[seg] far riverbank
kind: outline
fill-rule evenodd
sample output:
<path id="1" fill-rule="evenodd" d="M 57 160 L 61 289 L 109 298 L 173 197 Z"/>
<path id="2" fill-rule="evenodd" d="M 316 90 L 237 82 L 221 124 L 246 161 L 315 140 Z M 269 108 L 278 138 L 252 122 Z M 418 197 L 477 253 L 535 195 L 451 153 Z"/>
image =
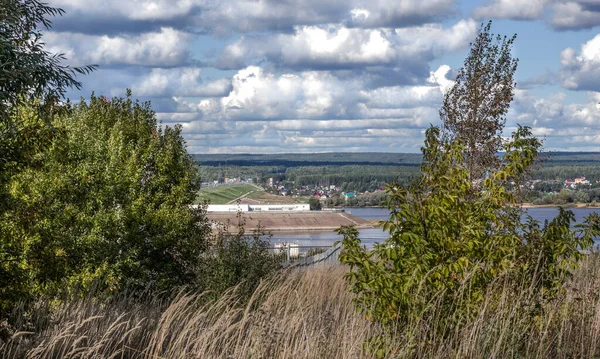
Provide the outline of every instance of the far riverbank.
<path id="1" fill-rule="evenodd" d="M 517 204 L 526 209 L 531 208 L 557 208 L 561 207 L 566 209 L 583 208 L 600 209 L 600 205 L 592 205 L 588 203 L 580 203 L 556 204 L 546 204 L 538 205 L 528 202 Z M 331 209 L 357 208 L 370 209 L 368 208 L 381 209 L 387 209 L 386 207 L 380 206 L 365 206 L 361 207 L 332 207 Z"/>
<path id="2" fill-rule="evenodd" d="M 273 237 L 270 239 L 272 243 L 282 242 L 295 243 L 301 246 L 330 246 L 336 241 L 340 240 L 343 238 L 332 230 L 328 231 L 311 231 L 281 232 L 273 233 Z M 385 208 L 361 207 L 349 207 L 344 210 L 348 214 L 361 218 L 369 223 L 373 223 L 380 220 L 385 220 L 389 218 L 389 210 Z M 380 227 L 375 228 L 369 227 L 370 228 L 359 229 L 359 236 L 363 244 L 370 248 L 376 243 L 381 243 L 390 235 Z M 558 206 L 553 207 L 533 208 L 525 208 L 528 214 L 541 223 L 547 220 L 552 220 L 558 213 Z M 593 212 L 600 212 L 600 209 L 588 207 L 580 207 L 576 208 L 571 208 L 575 216 L 576 224 L 582 222 L 584 217 Z"/>
<path id="3" fill-rule="evenodd" d="M 593 206 L 589 204 L 583 203 L 571 203 L 562 205 L 554 204 L 549 204 L 537 205 L 530 203 L 523 203 L 521 204 L 522 208 L 557 208 L 562 207 L 566 209 L 585 208 L 595 209 L 599 209 L 600 207 L 600 206 L 596 205 Z"/>
<path id="4" fill-rule="evenodd" d="M 367 219 L 345 212 L 317 211 L 297 211 L 292 212 L 277 212 L 273 213 L 255 212 L 241 212 L 239 215 L 235 212 L 215 212 L 207 214 L 208 218 L 213 221 L 229 225 L 230 230 L 241 224 L 247 232 L 260 228 L 264 229 L 270 232 L 296 232 L 327 231 L 331 232 L 342 226 L 353 225 L 359 229 L 370 228 L 372 223 Z"/>

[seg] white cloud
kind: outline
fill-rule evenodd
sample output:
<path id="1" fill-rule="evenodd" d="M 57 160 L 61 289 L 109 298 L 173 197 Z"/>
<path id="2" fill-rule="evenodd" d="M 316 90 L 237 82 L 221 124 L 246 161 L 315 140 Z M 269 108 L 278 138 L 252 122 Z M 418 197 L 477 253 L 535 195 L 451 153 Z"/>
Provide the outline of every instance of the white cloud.
<path id="1" fill-rule="evenodd" d="M 434 84 L 439 84 L 442 94 L 445 94 L 454 85 L 455 81 L 447 78 L 447 77 L 451 70 L 450 66 L 446 65 L 441 65 L 435 72 L 431 72 L 427 82 Z"/>
<path id="2" fill-rule="evenodd" d="M 179 68 L 153 68 L 150 73 L 142 78 L 137 84 L 133 85 L 133 91 L 137 96 L 166 97 L 176 96 L 183 97 L 215 97 L 226 96 L 231 89 L 231 80 L 223 78 L 206 83 L 201 77 L 201 68 L 181 67 Z"/>
<path id="3" fill-rule="evenodd" d="M 214 151 L 215 142 L 228 147 L 233 152 L 254 149 L 250 152 L 267 152 L 270 146 L 279 145 L 279 153 L 284 149 L 322 151 L 340 147 L 342 140 L 344 148 L 390 151 L 397 150 L 418 151 L 422 138 L 421 130 L 438 121 L 437 111 L 442 98 L 442 90 L 449 67 L 443 66 L 430 75 L 438 74 L 439 80 L 431 81 L 430 85 L 408 86 L 393 86 L 369 90 L 364 87 L 361 78 L 342 80 L 325 71 L 306 71 L 298 73 L 276 74 L 254 65 L 237 72 L 232 79 L 232 90 L 228 96 L 193 102 L 179 98 L 175 99 L 190 112 L 186 115 L 170 114 L 158 114 L 162 121 L 183 121 L 185 138 L 196 140 L 191 146 L 195 151 L 206 152 Z"/>
<path id="4" fill-rule="evenodd" d="M 600 25 L 600 5 L 597 0 L 565 0 L 561 1 L 555 0 L 553 7 L 553 14 L 550 22 L 553 27 L 560 30 L 574 30 L 590 28 Z"/>
<path id="5" fill-rule="evenodd" d="M 233 29 L 243 32 L 250 32 L 260 30 L 289 29 L 295 26 L 322 24 L 345 23 L 349 26 L 367 28 L 408 26 L 432 22 L 438 17 L 445 17 L 453 12 L 454 0 L 343 0 L 326 1 L 316 0 L 294 1 L 262 0 L 234 0 L 220 2 L 206 11 L 200 17 L 200 23 L 213 28 L 217 31 L 229 31 Z"/>
<path id="6" fill-rule="evenodd" d="M 592 28 L 600 25 L 600 5 L 598 0 L 489 0 L 486 5 L 478 6 L 473 11 L 473 16 L 477 19 L 502 19 L 525 20 L 532 20 L 544 18 L 554 28 L 558 30 L 576 30 Z"/>
<path id="7" fill-rule="evenodd" d="M 62 8 L 68 11 L 81 13 L 111 16 L 122 16 L 132 20 L 159 20 L 170 19 L 179 16 L 190 14 L 190 12 L 207 1 L 191 0 L 148 0 L 126 1 L 109 0 L 101 1 L 73 0 L 51 0 L 50 5 Z"/>
<path id="8" fill-rule="evenodd" d="M 490 0 L 488 5 L 480 6 L 474 9 L 474 17 L 478 19 L 488 19 L 492 18 L 499 19 L 529 20 L 541 18 L 544 14 L 544 8 L 548 1 L 549 0 Z"/>
<path id="9" fill-rule="evenodd" d="M 439 74 L 440 80 L 429 85 L 411 86 L 393 86 L 367 90 L 360 77 L 342 80 L 325 71 L 309 71 L 276 75 L 256 66 L 250 66 L 237 72 L 232 78 L 231 83 L 232 88 L 227 96 L 207 99 L 197 102 L 189 102 L 183 99 L 177 98 L 178 102 L 193 112 L 202 112 L 205 119 L 228 121 L 243 120 L 257 121 L 299 119 L 315 120 L 385 118 L 407 118 L 420 119 L 428 115 L 422 108 L 437 107 L 441 102 L 443 89 L 449 80 L 444 77 L 449 68 L 445 65 L 430 75 Z"/>
<path id="10" fill-rule="evenodd" d="M 63 31 L 75 28 L 86 29 L 79 21 L 82 16 L 96 23 L 106 22 L 125 29 L 124 22 L 133 21 L 152 27 L 153 23 L 160 23 L 183 27 L 192 26 L 210 33 L 252 32 L 270 30 L 289 30 L 296 26 L 323 24 L 344 23 L 351 27 L 375 28 L 380 27 L 403 27 L 439 21 L 456 13 L 455 0 L 332 0 L 328 1 L 314 0 L 292 1 L 268 0 L 230 0 L 226 1 L 210 0 L 107 0 L 100 2 L 93 2 L 81 0 L 51 0 L 51 5 L 66 9 L 68 17 L 63 21 L 58 20 Z M 97 26 L 86 28 L 88 33 L 100 31 Z"/>
<path id="11" fill-rule="evenodd" d="M 599 142 L 595 139 L 600 132 L 600 112 L 596 107 L 596 102 L 600 97 L 600 93 L 589 93 L 587 101 L 583 103 L 565 103 L 565 93 L 556 93 L 544 98 L 534 97 L 529 90 L 516 90 L 514 103 L 509 118 L 513 119 L 508 123 L 507 130 L 513 129 L 516 123 L 532 127 L 534 134 L 541 136 L 546 136 L 545 148 L 549 150 L 600 150 Z"/>
<path id="12" fill-rule="evenodd" d="M 245 118 L 262 119 L 340 117 L 344 116 L 348 108 L 341 105 L 352 98 L 352 87 L 359 85 L 350 83 L 343 84 L 329 73 L 323 72 L 304 72 L 300 74 L 286 74 L 279 76 L 266 72 L 260 67 L 252 66 L 241 70 L 233 76 L 232 83 L 233 89 L 229 95 L 220 99 L 220 109 L 226 118 Z"/>
<path id="13" fill-rule="evenodd" d="M 46 33 L 44 37 L 49 51 L 59 53 L 64 53 L 72 64 L 131 65 L 158 66 L 173 66 L 182 65 L 189 61 L 189 54 L 187 47 L 191 39 L 189 34 L 170 28 L 162 28 L 159 32 L 155 32 L 132 35 L 110 36 L 106 35 L 98 36 L 75 33 L 53 32 Z"/>
<path id="14" fill-rule="evenodd" d="M 395 29 L 368 29 L 348 28 L 341 25 L 296 27 L 294 33 L 264 36 L 246 36 L 225 48 L 219 61 L 220 65 L 233 68 L 245 66 L 261 59 L 266 59 L 275 64 L 291 67 L 325 67 L 325 68 L 386 65 L 391 66 L 401 62 L 408 63 L 425 62 L 450 51 L 455 51 L 466 47 L 476 35 L 478 25 L 472 20 L 462 20 L 450 28 L 444 28 L 440 25 L 428 25 L 416 27 Z"/>
<path id="15" fill-rule="evenodd" d="M 568 89 L 579 90 L 600 91 L 600 35 L 596 35 L 594 38 L 583 44 L 579 52 L 572 48 L 568 48 L 562 51 L 560 57 L 561 72 L 560 73 L 563 85 Z"/>

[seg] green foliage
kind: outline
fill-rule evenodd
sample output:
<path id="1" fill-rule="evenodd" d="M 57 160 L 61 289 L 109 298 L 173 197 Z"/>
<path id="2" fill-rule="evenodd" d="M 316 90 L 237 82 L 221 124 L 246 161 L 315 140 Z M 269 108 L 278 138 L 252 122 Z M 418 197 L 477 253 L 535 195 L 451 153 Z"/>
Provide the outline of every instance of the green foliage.
<path id="1" fill-rule="evenodd" d="M 497 170 L 491 173 L 482 181 L 472 181 L 463 157 L 464 149 L 459 139 L 448 142 L 440 140 L 440 129 L 430 128 L 427 132 L 423 151 L 422 180 L 407 188 L 393 182 L 387 188 L 389 195 L 387 205 L 391 212 L 389 220 L 383 222 L 383 229 L 390 232 L 390 238 L 370 250 L 363 249 L 356 229 L 346 227 L 338 231 L 344 235 L 341 262 L 351 267 L 347 276 L 357 297 L 357 305 L 369 318 L 388 326 L 402 326 L 418 317 L 432 300 L 447 314 L 446 321 L 434 324 L 443 333 L 470 316 L 482 301 L 486 288 L 501 276 L 512 276 L 530 281 L 533 289 L 541 291 L 544 297 L 555 295 L 582 254 L 578 250 L 590 247 L 594 235 L 600 234 L 599 215 L 593 214 L 571 232 L 570 225 L 574 218 L 571 212 L 561 210 L 557 218 L 542 228 L 531 217 L 525 224 L 520 220 L 524 212 L 516 205 L 517 195 L 515 191 L 523 175 L 534 162 L 541 144 L 527 128 L 520 127 L 504 147 L 505 153 Z M 466 287 L 470 288 L 468 293 L 460 290 Z"/>
<path id="2" fill-rule="evenodd" d="M 191 207 L 201 184 L 195 163 L 187 154 L 180 127 L 162 129 L 148 103 L 133 102 L 129 97 L 109 100 L 92 96 L 89 103 L 82 102 L 54 120 L 49 145 L 30 153 L 32 165 L 13 175 L 7 187 L 9 191 L 9 208 L 0 219 L 0 307 L 5 308 L 16 300 L 40 294 L 51 295 L 69 288 L 87 289 L 92 283 L 100 284 L 103 288 L 146 287 L 161 289 L 194 283 L 201 253 L 207 248 L 207 237 L 210 230 L 202 208 Z M 48 127 L 38 125 L 38 113 L 34 107 L 21 107 L 18 120 L 28 130 L 18 132 L 24 137 L 34 130 L 33 136 L 43 136 Z"/>
<path id="3" fill-rule="evenodd" d="M 516 34 L 510 37 L 491 34 L 491 20 L 486 26 L 482 26 L 478 33 L 464 62 L 463 66 L 458 72 L 454 85 L 445 95 L 440 114 L 445 132 L 444 134 L 450 138 L 461 138 L 465 147 L 464 154 L 464 160 L 470 175 L 474 179 L 482 178 L 489 168 L 495 168 L 498 164 L 497 152 L 502 151 L 502 135 L 507 113 L 514 95 L 514 74 L 517 68 L 518 59 L 512 57 L 511 49 L 516 38 Z"/>
<path id="4" fill-rule="evenodd" d="M 337 166 L 312 166 L 290 167 L 285 172 L 285 181 L 293 182 L 295 187 L 306 185 L 311 185 L 326 186 L 335 185 L 341 187 L 343 191 L 349 192 L 356 191 L 372 191 L 390 182 L 395 181 L 402 183 L 407 184 L 413 179 L 419 176 L 418 166 L 414 165 L 407 166 L 391 165 L 384 166 L 364 165 L 341 165 Z"/>
<path id="5" fill-rule="evenodd" d="M 200 202 L 207 201 L 213 204 L 225 204 L 230 202 L 236 199 L 241 196 L 257 191 L 257 188 L 251 185 L 247 184 L 241 184 L 237 185 L 225 185 L 219 186 L 215 188 L 204 188 L 199 192 L 197 202 L 202 203 Z"/>
<path id="6" fill-rule="evenodd" d="M 322 205 L 319 199 L 314 197 L 310 197 L 308 201 L 310 208 L 310 210 L 320 210 L 322 209 Z"/>
<path id="7" fill-rule="evenodd" d="M 238 285 L 237 293 L 245 299 L 250 297 L 262 279 L 280 269 L 284 258 L 268 253 L 271 244 L 263 230 L 259 228 L 250 235 L 246 234 L 242 223 L 236 227 L 236 232 L 230 232 L 228 227 L 220 228 L 209 250 L 203 255 L 204 259 L 198 270 L 198 280 L 201 289 L 208 291 L 210 297 L 217 298 L 229 288 Z"/>
<path id="8" fill-rule="evenodd" d="M 326 162 L 328 155 L 323 159 L 318 159 L 311 154 L 299 154 L 295 155 L 297 161 L 287 160 L 281 166 L 266 166 L 265 163 L 278 163 L 280 155 L 250 155 L 242 160 L 235 159 L 243 155 L 218 156 L 223 158 L 223 165 L 216 166 L 214 160 L 208 161 L 202 161 L 207 156 L 211 155 L 194 155 L 201 164 L 200 172 L 204 181 L 211 181 L 226 178 L 252 178 L 265 184 L 269 178 L 273 178 L 275 182 L 280 182 L 287 188 L 292 189 L 309 185 L 326 186 L 334 185 L 340 187 L 344 191 L 372 191 L 392 181 L 408 184 L 411 180 L 420 176 L 418 162 L 420 155 L 414 154 L 393 154 L 399 156 L 400 160 L 391 158 L 389 153 L 369 153 L 363 154 L 345 153 L 348 162 L 343 162 L 339 159 L 335 158 L 338 162 Z M 351 163 L 353 158 L 358 163 Z M 242 165 L 231 164 L 238 162 Z"/>
<path id="9" fill-rule="evenodd" d="M 53 8 L 38 0 L 0 0 L 0 17 L 1 21 L 0 30 L 0 121 L 9 127 L 12 121 L 9 112 L 22 101 L 29 102 L 42 99 L 42 109 L 47 109 L 55 105 L 57 100 L 62 98 L 67 88 L 72 87 L 80 88 L 81 84 L 75 80 L 75 74 L 84 74 L 93 71 L 96 66 L 72 67 L 61 64 L 65 59 L 64 54 L 52 54 L 44 50 L 40 26 L 47 29 L 51 27 L 51 22 L 48 18 L 63 14 L 63 9 Z"/>
<path id="10" fill-rule="evenodd" d="M 58 101 L 69 87 L 79 88 L 81 84 L 75 78 L 75 74 L 84 74 L 94 70 L 96 66 L 72 67 L 63 64 L 65 57 L 61 54 L 53 54 L 44 50 L 41 28 L 48 29 L 51 25 L 50 17 L 62 15 L 63 11 L 36 0 L 0 0 L 0 214 L 8 209 L 6 205 L 10 202 L 6 186 L 12 174 L 29 165 L 31 155 L 38 147 L 46 145 L 51 133 L 50 129 L 41 130 L 38 124 L 24 124 L 19 121 L 21 117 L 17 115 L 19 104 L 24 103 L 34 104 L 39 117 L 47 124 L 53 114 L 65 107 L 58 106 Z"/>

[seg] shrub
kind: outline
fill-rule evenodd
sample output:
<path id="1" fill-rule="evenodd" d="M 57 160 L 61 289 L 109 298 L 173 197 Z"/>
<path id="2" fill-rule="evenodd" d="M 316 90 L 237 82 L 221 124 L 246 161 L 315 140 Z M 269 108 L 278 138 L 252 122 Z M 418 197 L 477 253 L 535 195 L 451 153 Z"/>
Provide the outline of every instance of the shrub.
<path id="1" fill-rule="evenodd" d="M 280 268 L 285 258 L 269 252 L 271 244 L 266 233 L 260 227 L 249 235 L 245 233 L 244 224 L 240 222 L 234 233 L 230 232 L 228 226 L 219 229 L 213 239 L 210 250 L 204 253 L 197 275 L 199 285 L 201 289 L 210 292 L 207 296 L 213 298 L 218 297 L 228 289 L 237 285 L 237 289 L 240 296 L 247 299 L 258 285 L 262 279 L 270 275 Z"/>
<path id="2" fill-rule="evenodd" d="M 459 141 L 441 142 L 438 128 L 431 127 L 427 132 L 423 149 L 422 180 L 408 188 L 393 183 L 387 186 L 389 197 L 387 205 L 391 212 L 389 220 L 383 222 L 383 229 L 390 232 L 390 238 L 370 250 L 362 248 L 356 228 L 348 227 L 338 230 L 343 236 L 343 251 L 339 258 L 341 262 L 350 266 L 350 271 L 347 275 L 358 306 L 368 317 L 386 326 L 400 328 L 421 315 L 433 302 L 442 313 L 446 313 L 438 323 L 432 323 L 431 335 L 443 335 L 475 313 L 490 283 L 503 276 L 527 280 L 535 291 L 540 293 L 539 298 L 548 298 L 559 292 L 562 284 L 582 255 L 578 250 L 588 248 L 593 242 L 593 236 L 599 234 L 599 216 L 593 213 L 574 231 L 569 230 L 574 217 L 572 212 L 561 210 L 558 216 L 546 226 L 542 227 L 530 217 L 524 222 L 520 221 L 523 212 L 516 204 L 516 193 L 510 188 L 518 188 L 519 179 L 534 162 L 540 143 L 527 128 L 519 128 L 505 145 L 500 167 L 479 183 L 471 181 L 462 157 L 464 148 Z"/>
<path id="3" fill-rule="evenodd" d="M 320 210 L 322 209 L 322 205 L 319 199 L 315 197 L 310 197 L 308 202 L 310 207 L 310 210 Z"/>
<path id="4" fill-rule="evenodd" d="M 128 94 L 127 98 L 106 99 L 92 96 L 88 104 L 83 101 L 53 121 L 54 132 L 49 145 L 31 154 L 31 165 L 13 176 L 9 182 L 10 208 L 0 219 L 0 312 L 18 300 L 41 295 L 54 295 L 67 289 L 87 289 L 94 283 L 112 291 L 125 287 L 166 289 L 195 282 L 200 255 L 208 246 L 207 238 L 210 230 L 203 209 L 191 207 L 200 185 L 196 164 L 186 151 L 180 127 L 162 129 L 149 105 L 132 101 Z M 19 112 L 19 122 L 33 130 L 38 120 L 36 109 L 24 107 Z"/>

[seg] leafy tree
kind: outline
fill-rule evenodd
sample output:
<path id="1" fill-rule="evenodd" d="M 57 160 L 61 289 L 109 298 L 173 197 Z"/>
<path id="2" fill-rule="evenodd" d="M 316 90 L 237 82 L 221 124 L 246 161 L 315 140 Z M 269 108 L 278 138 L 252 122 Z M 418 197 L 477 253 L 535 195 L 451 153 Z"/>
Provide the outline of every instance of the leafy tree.
<path id="1" fill-rule="evenodd" d="M 207 292 L 209 297 L 216 298 L 232 287 L 238 285 L 237 293 L 246 299 L 250 297 L 262 279 L 280 269 L 284 257 L 273 255 L 269 252 L 271 244 L 262 228 L 258 228 L 251 234 L 245 233 L 244 222 L 238 217 L 238 225 L 234 231 L 229 231 L 229 225 L 219 229 L 210 248 L 204 255 L 204 259 L 201 263 L 198 272 L 198 279 L 200 287 Z"/>
<path id="2" fill-rule="evenodd" d="M 471 44 L 471 48 L 462 68 L 458 72 L 454 86 L 446 93 L 440 113 L 445 135 L 451 138 L 461 138 L 465 147 L 465 160 L 471 179 L 480 179 L 488 170 L 496 168 L 499 164 L 499 160 L 496 154 L 502 147 L 502 140 L 501 136 L 509 107 L 514 95 L 514 74 L 517 68 L 518 60 L 512 57 L 511 51 L 516 35 L 510 38 L 491 34 L 491 20 L 486 26 L 481 28 L 475 41 Z"/>
<path id="3" fill-rule="evenodd" d="M 64 54 L 52 54 L 44 50 L 40 26 L 49 30 L 52 24 L 49 18 L 65 13 L 62 9 L 52 7 L 38 0 L 0 0 L 0 122 L 4 125 L 3 130 L 7 131 L 15 117 L 9 116 L 10 112 L 17 109 L 16 105 L 22 102 L 29 102 L 40 100 L 41 109 L 51 109 L 64 95 L 66 90 L 70 87 L 80 88 L 81 84 L 75 78 L 75 74 L 85 74 L 93 70 L 96 66 L 72 67 L 62 64 L 65 59 Z"/>
<path id="4" fill-rule="evenodd" d="M 5 186 L 11 175 L 26 166 L 33 153 L 48 142 L 52 132 L 39 123 L 24 124 L 18 115 L 19 103 L 35 103 L 38 116 L 42 123 L 48 124 L 52 115 L 63 107 L 58 106 L 58 101 L 62 99 L 67 89 L 71 87 L 80 88 L 81 84 L 75 79 L 75 75 L 88 73 L 96 68 L 95 66 L 71 67 L 63 64 L 65 58 L 63 54 L 52 54 L 44 50 L 41 28 L 49 29 L 51 25 L 50 17 L 64 14 L 63 10 L 49 6 L 39 0 L 0 0 L 0 214 L 10 208 L 12 201 Z"/>
<path id="5" fill-rule="evenodd" d="M 426 133 L 420 181 L 406 187 L 394 182 L 387 186 L 390 217 L 382 226 L 391 234 L 388 239 L 371 250 L 362 247 L 357 230 L 352 227 L 341 228 L 343 250 L 338 259 L 351 267 L 347 275 L 359 307 L 368 317 L 386 326 L 396 329 L 422 317 L 432 304 L 446 319 L 432 324 L 431 335 L 445 335 L 475 312 L 489 286 L 500 277 L 513 278 L 529 284 L 530 290 L 537 290 L 543 299 L 557 294 L 582 255 L 579 250 L 589 248 L 600 231 L 600 216 L 594 212 L 572 231 L 573 213 L 561 209 L 557 217 L 543 226 L 529 216 L 525 222 L 521 220 L 525 214 L 518 205 L 519 189 L 525 174 L 529 172 L 537 157 L 542 143 L 525 127 L 519 127 L 506 142 L 500 137 L 513 93 L 513 76 L 518 61 L 511 57 L 510 50 L 515 38 L 494 37 L 490 32 L 491 23 L 480 30 L 454 86 L 446 95 L 440 113 L 443 123 L 443 130 L 432 126 Z M 378 355 L 386 355 L 387 338 L 374 338 L 372 343 Z"/>
<path id="6" fill-rule="evenodd" d="M 309 201 L 310 210 L 321 210 L 322 206 L 322 205 L 319 199 L 314 197 L 310 197 L 308 203 Z"/>
<path id="7" fill-rule="evenodd" d="M 0 222 L 0 303 L 5 309 L 15 300 L 38 294 L 52 294 L 67 288 L 87 288 L 94 282 L 112 290 L 126 286 L 164 288 L 195 283 L 201 253 L 207 249 L 207 240 L 210 230 L 202 208 L 191 208 L 200 186 L 198 171 L 192 158 L 187 154 L 180 127 L 162 129 L 148 103 L 135 102 L 128 98 L 107 99 L 92 96 L 88 104 L 83 101 L 52 121 L 54 129 L 50 144 L 32 155 L 32 164 L 12 177 L 8 187 L 16 205 L 3 215 Z M 26 124 L 40 121 L 35 106 L 19 108 L 19 120 Z"/>
<path id="8" fill-rule="evenodd" d="M 395 183 L 388 185 L 390 217 L 382 226 L 391 233 L 389 238 L 369 251 L 362 247 L 355 228 L 342 228 L 344 252 L 339 256 L 341 262 L 350 266 L 348 277 L 360 308 L 371 318 L 385 325 L 400 326 L 419 315 L 434 297 L 448 317 L 446 323 L 437 323 L 443 331 L 460 322 L 460 316 L 469 316 L 482 300 L 486 289 L 498 276 L 507 275 L 530 280 L 543 296 L 551 296 L 558 291 L 581 255 L 578 249 L 591 247 L 594 236 L 600 234 L 600 216 L 593 214 L 573 232 L 569 227 L 574 220 L 573 212 L 561 210 L 558 216 L 543 228 L 530 217 L 524 224 L 521 220 L 522 210 L 516 206 L 516 195 L 510 188 L 510 183 L 517 180 L 534 163 L 540 143 L 527 128 L 519 128 L 504 147 L 505 153 L 498 169 L 487 177 L 479 189 L 475 188 L 463 159 L 464 147 L 459 139 L 444 143 L 437 128 L 429 128 L 423 149 L 422 180 L 407 188 Z"/>

